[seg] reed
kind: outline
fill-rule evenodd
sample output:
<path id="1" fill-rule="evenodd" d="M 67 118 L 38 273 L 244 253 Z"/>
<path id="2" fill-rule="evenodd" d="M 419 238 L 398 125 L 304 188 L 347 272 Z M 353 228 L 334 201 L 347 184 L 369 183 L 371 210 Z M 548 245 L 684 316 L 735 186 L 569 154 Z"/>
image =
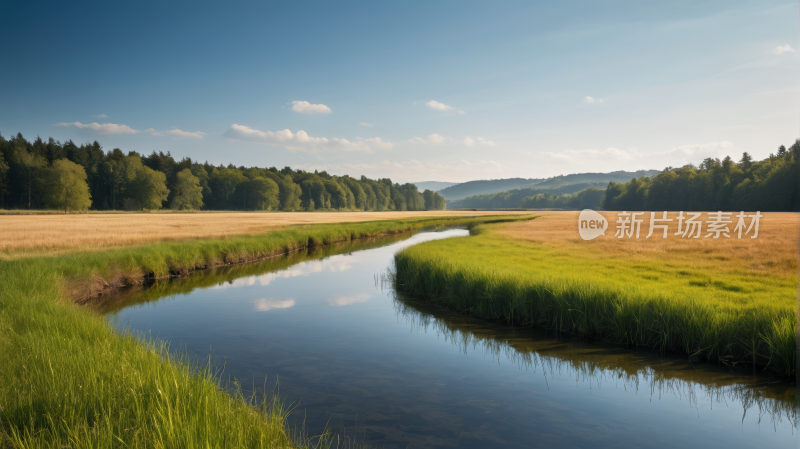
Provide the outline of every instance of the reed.
<path id="1" fill-rule="evenodd" d="M 612 251 L 576 239 L 566 231 L 564 239 L 546 239 L 547 232 L 525 234 L 519 231 L 545 226 L 541 218 L 528 223 L 479 228 L 473 237 L 428 242 L 405 249 L 395 256 L 397 285 L 406 292 L 473 315 L 518 325 L 539 326 L 582 335 L 593 336 L 620 343 L 680 353 L 725 364 L 756 367 L 784 376 L 794 376 L 796 355 L 795 330 L 796 256 L 796 241 L 775 254 L 752 252 L 764 256 L 729 265 L 718 263 L 719 251 L 692 252 L 685 256 L 675 256 L 668 252 L 629 249 Z M 760 268 L 771 259 L 784 260 L 785 252 L 792 254 L 783 265 L 766 272 Z M 786 220 L 789 235 L 796 233 L 796 220 Z M 732 241 L 730 250 L 746 243 Z M 577 226 L 566 227 L 576 234 Z"/>
<path id="2" fill-rule="evenodd" d="M 211 367 L 175 357 L 164 345 L 123 332 L 115 332 L 107 321 L 91 309 L 77 305 L 73 298 L 89 298 L 116 286 L 187 273 L 198 268 L 249 261 L 302 248 L 415 229 L 423 226 L 468 225 L 515 217 L 460 217 L 306 226 L 258 236 L 246 236 L 216 240 L 196 240 L 145 245 L 137 247 L 0 260 L 0 443 L 0 447 L 60 448 L 65 447 L 133 447 L 156 448 L 205 447 L 288 447 L 330 444 L 332 439 L 315 439 L 286 430 L 284 419 L 288 412 L 277 396 L 255 401 L 244 397 L 237 385 L 223 385 Z"/>

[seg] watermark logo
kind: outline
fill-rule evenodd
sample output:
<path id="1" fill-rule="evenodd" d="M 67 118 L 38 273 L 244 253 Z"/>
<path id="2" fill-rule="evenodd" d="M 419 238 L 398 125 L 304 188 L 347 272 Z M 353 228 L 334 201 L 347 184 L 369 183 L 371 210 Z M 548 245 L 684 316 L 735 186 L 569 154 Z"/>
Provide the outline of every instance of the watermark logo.
<path id="1" fill-rule="evenodd" d="M 579 232 L 582 239 L 587 240 L 591 240 L 600 236 L 604 236 L 609 224 L 605 217 L 595 211 L 588 209 L 584 209 L 579 216 Z"/>
<path id="2" fill-rule="evenodd" d="M 648 225 L 649 231 L 645 238 L 648 239 L 655 235 L 665 239 L 669 236 L 668 227 L 670 222 L 677 221 L 677 231 L 673 234 L 682 238 L 710 238 L 717 239 L 721 237 L 732 238 L 731 233 L 739 240 L 748 235 L 753 239 L 758 238 L 760 219 L 764 216 L 758 212 L 754 214 L 747 214 L 743 211 L 732 217 L 733 212 L 706 212 L 706 220 L 702 220 L 703 213 L 680 212 L 676 219 L 669 218 L 666 211 L 660 212 L 658 217 L 656 212 L 631 212 L 623 211 L 617 213 L 616 232 L 614 236 L 620 239 L 640 239 L 640 233 L 648 215 L 649 219 Z M 579 232 L 582 239 L 591 240 L 604 234 L 609 225 L 607 220 L 599 213 L 589 209 L 584 209 L 579 216 Z M 737 219 L 732 231 L 730 227 L 734 222 L 733 217 Z M 706 229 L 703 233 L 704 224 Z"/>

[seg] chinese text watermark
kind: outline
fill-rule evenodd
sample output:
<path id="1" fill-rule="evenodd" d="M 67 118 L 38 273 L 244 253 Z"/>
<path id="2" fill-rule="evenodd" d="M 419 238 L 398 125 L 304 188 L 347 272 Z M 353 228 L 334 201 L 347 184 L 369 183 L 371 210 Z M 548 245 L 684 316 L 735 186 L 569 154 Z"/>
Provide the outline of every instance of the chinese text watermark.
<path id="1" fill-rule="evenodd" d="M 758 237 L 760 220 L 763 216 L 759 211 L 754 214 L 747 214 L 743 211 L 733 216 L 734 212 L 708 212 L 703 220 L 703 212 L 680 212 L 676 218 L 668 218 L 668 212 L 631 212 L 623 211 L 617 213 L 616 232 L 614 236 L 620 239 L 639 239 L 644 230 L 648 231 L 644 239 L 656 238 L 660 235 L 663 240 L 669 237 L 669 223 L 677 221 L 677 231 L 673 234 L 682 238 L 706 238 L 719 239 L 720 237 L 741 239 L 749 235 L 752 240 Z M 591 240 L 604 234 L 609 225 L 607 220 L 599 213 L 589 209 L 584 209 L 579 216 L 579 234 L 585 240 Z M 736 225 L 731 228 L 734 222 L 736 217 Z M 649 215 L 649 221 L 645 223 Z"/>

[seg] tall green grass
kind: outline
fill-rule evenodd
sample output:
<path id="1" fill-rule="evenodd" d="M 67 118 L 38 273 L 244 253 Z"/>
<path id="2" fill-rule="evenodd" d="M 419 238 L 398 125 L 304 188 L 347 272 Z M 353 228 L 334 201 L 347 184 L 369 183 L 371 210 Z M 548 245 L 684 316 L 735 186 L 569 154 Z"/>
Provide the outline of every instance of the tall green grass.
<path id="1" fill-rule="evenodd" d="M 540 326 L 582 335 L 594 336 L 615 342 L 681 353 L 726 364 L 756 367 L 784 376 L 794 376 L 796 357 L 795 328 L 795 279 L 784 279 L 767 275 L 736 274 L 726 273 L 724 278 L 713 272 L 692 273 L 665 265 L 665 261 L 607 262 L 563 253 L 556 248 L 497 235 L 483 227 L 471 238 L 428 242 L 405 249 L 395 256 L 397 286 L 408 293 L 475 316 L 521 325 Z"/>
<path id="2" fill-rule="evenodd" d="M 161 243 L 99 252 L 76 252 L 61 256 L 23 258 L 0 262 L 0 447 L 51 448 L 139 447 L 148 448 L 231 447 L 293 447 L 310 443 L 285 429 L 286 410 L 276 398 L 254 403 L 233 389 L 233 394 L 215 378 L 210 368 L 174 358 L 166 348 L 155 342 L 144 342 L 132 335 L 114 332 L 108 322 L 93 310 L 77 306 L 70 296 L 88 297 L 104 288 L 189 272 L 196 269 L 253 260 L 303 248 L 429 226 L 467 225 L 498 220 L 521 219 L 496 217 L 425 219 L 309 226 L 257 236 L 245 236 L 227 239 Z"/>

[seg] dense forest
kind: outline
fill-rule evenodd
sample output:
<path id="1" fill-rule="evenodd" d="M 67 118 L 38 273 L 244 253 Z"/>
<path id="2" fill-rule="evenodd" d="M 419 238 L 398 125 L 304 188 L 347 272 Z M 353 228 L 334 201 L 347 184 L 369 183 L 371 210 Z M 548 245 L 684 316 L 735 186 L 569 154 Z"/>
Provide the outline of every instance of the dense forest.
<path id="1" fill-rule="evenodd" d="M 442 196 L 428 189 L 420 193 L 414 184 L 395 184 L 388 178 L 377 180 L 330 175 L 324 171 L 311 173 L 300 170 L 235 166 L 215 166 L 185 158 L 177 162 L 169 153 L 157 152 L 144 157 L 133 151 L 125 154 L 119 148 L 105 152 L 97 141 L 78 146 L 71 141 L 60 143 L 51 138 L 45 142 L 40 138 L 28 143 L 20 133 L 9 140 L 0 135 L 0 209 L 122 210 L 156 210 L 164 208 L 179 210 L 362 210 L 374 211 L 437 210 L 445 209 L 447 203 Z"/>
<path id="2" fill-rule="evenodd" d="M 668 168 L 651 178 L 647 177 L 636 178 L 626 183 L 611 182 L 607 187 L 603 207 L 607 210 L 644 210 L 747 211 L 800 211 L 800 138 L 788 149 L 781 145 L 776 153 L 761 161 L 753 161 L 749 153 L 744 153 L 740 161 L 736 162 L 729 157 L 723 159 L 707 158 L 697 167 L 690 165 L 678 168 Z"/>

